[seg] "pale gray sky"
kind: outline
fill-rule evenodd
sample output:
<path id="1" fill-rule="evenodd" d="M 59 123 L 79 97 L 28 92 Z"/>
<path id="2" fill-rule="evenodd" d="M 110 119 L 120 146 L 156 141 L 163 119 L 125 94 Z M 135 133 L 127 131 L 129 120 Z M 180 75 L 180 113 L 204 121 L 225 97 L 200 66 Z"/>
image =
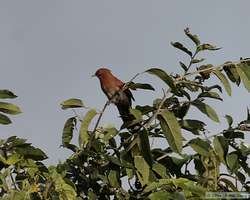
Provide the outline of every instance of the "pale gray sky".
<path id="1" fill-rule="evenodd" d="M 103 1 L 89 0 L 42 0 L 38 1 L 30 0 L 1 0 L 0 5 L 0 67 L 1 71 L 0 88 L 12 89 L 19 97 L 14 102 L 22 107 L 23 113 L 13 119 L 13 124 L 9 126 L 0 126 L 1 138 L 5 138 L 13 135 L 26 138 L 36 146 L 44 150 L 50 158 L 48 163 L 54 163 L 67 157 L 70 152 L 58 147 L 61 143 L 61 135 L 64 123 L 67 117 L 71 116 L 70 111 L 62 111 L 59 105 L 62 100 L 73 97 L 82 98 L 87 105 L 99 108 L 104 104 L 106 100 L 100 89 L 98 80 L 90 77 L 99 66 L 108 66 L 120 79 L 128 80 L 136 73 L 153 66 L 161 67 L 170 72 L 178 72 L 178 61 L 186 59 L 185 55 L 171 47 L 170 41 L 184 41 L 188 44 L 192 44 L 184 36 L 183 31 L 184 27 L 190 27 L 191 31 L 199 35 L 204 42 L 210 42 L 222 47 L 220 51 L 204 56 L 213 64 L 220 64 L 228 60 L 237 60 L 241 57 L 250 57 L 250 17 L 249 12 L 250 2 L 246 0 L 237 1 L 223 0 L 198 1 L 142 0 L 128 0 L 124 1 L 110 0 Z M 233 97 L 227 97 L 224 105 L 220 104 L 215 105 L 221 118 L 225 113 L 234 115 L 239 120 L 249 104 L 249 95 L 243 88 L 233 92 Z M 138 104 L 150 104 L 158 92 L 134 92 Z M 119 119 L 112 113 L 116 112 L 115 107 L 110 107 L 103 121 L 119 123 Z M 143 75 L 140 80 L 146 82 L 155 78 Z M 155 87 L 160 91 L 162 85 L 158 82 L 153 82 L 159 84 Z"/>

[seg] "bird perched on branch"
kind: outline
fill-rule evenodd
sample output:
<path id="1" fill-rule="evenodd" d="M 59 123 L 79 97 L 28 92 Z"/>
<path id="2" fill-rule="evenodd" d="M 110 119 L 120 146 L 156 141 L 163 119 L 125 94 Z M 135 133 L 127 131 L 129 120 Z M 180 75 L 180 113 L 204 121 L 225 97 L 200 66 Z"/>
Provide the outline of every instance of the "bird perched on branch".
<path id="1" fill-rule="evenodd" d="M 134 100 L 134 98 L 131 92 L 128 88 L 124 88 L 125 83 L 120 80 L 113 75 L 109 69 L 105 68 L 101 68 L 96 71 L 96 72 L 94 76 L 98 77 L 102 89 L 105 94 L 110 101 L 115 104 L 124 123 L 132 120 L 134 115 L 130 114 L 129 108 L 130 109 L 132 104 L 132 100 Z"/>

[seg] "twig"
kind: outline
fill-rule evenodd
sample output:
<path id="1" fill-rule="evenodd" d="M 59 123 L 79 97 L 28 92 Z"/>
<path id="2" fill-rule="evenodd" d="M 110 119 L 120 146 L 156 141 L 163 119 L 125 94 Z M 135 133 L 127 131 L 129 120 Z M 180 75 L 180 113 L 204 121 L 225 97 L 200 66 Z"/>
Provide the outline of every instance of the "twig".
<path id="1" fill-rule="evenodd" d="M 191 59 L 186 71 L 185 70 L 185 74 L 184 74 L 185 76 L 188 72 L 193 63 L 192 62 L 195 57 L 198 53 L 198 52 L 197 48 L 194 54 L 194 55 L 191 56 Z"/>

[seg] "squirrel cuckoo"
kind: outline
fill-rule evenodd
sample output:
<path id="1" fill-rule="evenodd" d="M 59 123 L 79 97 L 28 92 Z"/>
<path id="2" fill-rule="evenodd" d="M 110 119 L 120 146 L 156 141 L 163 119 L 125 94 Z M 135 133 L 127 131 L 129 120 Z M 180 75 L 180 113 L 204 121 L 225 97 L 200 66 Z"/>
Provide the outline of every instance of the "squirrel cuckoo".
<path id="1" fill-rule="evenodd" d="M 128 88 L 124 89 L 123 90 L 123 86 L 126 84 L 120 80 L 113 75 L 109 69 L 105 68 L 101 68 L 96 71 L 96 72 L 94 76 L 98 77 L 102 89 L 105 94 L 110 101 L 115 104 L 124 123 L 129 121 L 133 119 L 133 115 L 131 115 L 129 109 L 130 109 L 132 104 L 132 100 L 134 100 L 134 98 L 131 92 Z"/>

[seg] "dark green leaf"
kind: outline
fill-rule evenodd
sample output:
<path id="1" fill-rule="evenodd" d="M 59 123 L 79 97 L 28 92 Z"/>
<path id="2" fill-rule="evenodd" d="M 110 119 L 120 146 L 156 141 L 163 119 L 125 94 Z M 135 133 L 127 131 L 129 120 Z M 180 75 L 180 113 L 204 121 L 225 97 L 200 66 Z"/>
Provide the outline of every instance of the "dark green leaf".
<path id="1" fill-rule="evenodd" d="M 183 139 L 181 133 L 181 129 L 179 124 L 174 114 L 166 109 L 164 112 L 160 112 L 157 116 L 160 122 L 161 127 L 170 147 L 174 152 L 181 153 L 182 149 L 182 141 Z"/>
<path id="2" fill-rule="evenodd" d="M 14 93 L 8 90 L 0 90 L 0 99 L 3 99 L 7 98 L 12 99 L 17 97 Z"/>
<path id="3" fill-rule="evenodd" d="M 229 168 L 232 172 L 235 172 L 239 167 L 238 158 L 237 154 L 231 153 L 232 154 L 228 154 L 226 157 L 227 164 Z"/>
<path id="4" fill-rule="evenodd" d="M 11 121 L 8 116 L 4 115 L 0 113 L 0 124 L 2 124 L 7 125 L 11 123 Z"/>
<path id="5" fill-rule="evenodd" d="M 216 122 L 219 122 L 219 120 L 218 116 L 213 108 L 206 104 L 198 100 L 194 100 L 196 101 L 192 102 L 192 106 L 193 105 L 198 108 L 201 112 L 207 115 L 208 117 Z"/>
<path id="6" fill-rule="evenodd" d="M 192 52 L 185 47 L 183 46 L 184 45 L 179 42 L 171 42 L 171 45 L 178 49 L 179 49 L 186 53 L 190 56 L 192 56 Z"/>
<path id="7" fill-rule="evenodd" d="M 92 110 L 89 110 L 83 119 L 81 124 L 79 136 L 79 146 L 81 147 L 85 147 L 86 145 L 89 141 L 89 136 L 88 129 L 89 125 L 92 120 L 96 115 L 97 113 L 95 109 L 90 109 Z"/>
<path id="8" fill-rule="evenodd" d="M 188 142 L 189 146 L 191 146 L 195 152 L 196 151 L 199 154 L 205 156 L 207 156 L 209 152 L 211 149 L 211 147 L 209 143 L 208 142 L 208 141 L 203 140 L 199 138 L 194 138 L 196 139 L 193 139 Z"/>
<path id="9" fill-rule="evenodd" d="M 192 59 L 191 63 L 194 64 L 202 62 L 206 59 L 202 58 L 200 59 Z"/>
<path id="10" fill-rule="evenodd" d="M 249 66 L 245 64 L 238 64 L 236 68 L 239 75 L 245 87 L 248 91 L 249 93 L 250 91 L 250 66 Z"/>
<path id="11" fill-rule="evenodd" d="M 219 157 L 221 161 L 225 163 L 225 160 L 224 159 L 228 151 L 228 143 L 226 139 L 224 138 L 226 137 L 220 136 L 215 136 L 213 142 L 215 152 L 216 152 Z"/>
<path id="12" fill-rule="evenodd" d="M 237 173 L 236 171 L 236 174 L 241 183 L 244 183 L 246 179 L 246 178 L 244 174 L 238 171 Z"/>
<path id="13" fill-rule="evenodd" d="M 137 105 L 135 108 L 135 109 L 140 111 L 142 115 L 144 115 L 154 111 L 156 109 L 154 107 L 147 105 L 143 106 Z"/>
<path id="14" fill-rule="evenodd" d="M 223 67 L 223 69 L 226 73 L 227 76 L 232 82 L 237 84 L 238 85 L 240 84 L 241 80 L 236 68 L 234 64 L 230 63 L 226 63 Z"/>
<path id="15" fill-rule="evenodd" d="M 229 131 L 224 131 L 223 134 L 224 137 L 229 139 L 238 138 L 244 139 L 244 133 L 239 131 L 227 130 Z"/>
<path id="16" fill-rule="evenodd" d="M 135 166 L 137 170 L 138 171 L 136 171 L 141 184 L 142 184 L 142 186 L 146 185 L 149 181 L 150 169 L 147 163 L 142 156 L 135 156 L 134 160 Z"/>
<path id="17" fill-rule="evenodd" d="M 198 36 L 196 35 L 191 34 L 189 28 L 186 28 L 184 31 L 187 36 L 196 44 L 196 46 L 200 45 L 200 41 Z"/>
<path id="18" fill-rule="evenodd" d="M 14 115 L 22 113 L 21 112 L 21 111 L 19 107 L 11 103 L 1 102 L 0 103 L 0 111 L 5 113 Z"/>
<path id="19" fill-rule="evenodd" d="M 28 145 L 25 145 L 21 146 L 15 147 L 15 151 L 19 154 L 25 157 L 26 158 L 30 158 L 37 161 L 40 160 L 44 160 L 48 158 L 46 155 L 41 149 L 33 147 L 34 146 Z"/>
<path id="20" fill-rule="evenodd" d="M 148 133 L 146 129 L 143 129 L 143 130 L 139 132 L 140 146 L 141 153 L 143 157 L 150 167 L 152 166 L 153 161 L 152 157 L 151 152 Z"/>
<path id="21" fill-rule="evenodd" d="M 61 103 L 61 108 L 64 110 L 70 108 L 75 108 L 84 107 L 84 105 L 82 101 L 82 100 L 74 98 L 73 98 L 66 100 Z"/>
<path id="22" fill-rule="evenodd" d="M 128 84 L 128 88 L 132 89 L 133 90 L 139 89 L 150 90 L 154 90 L 152 91 L 156 90 L 149 84 L 143 83 L 135 83 L 131 82 Z"/>
<path id="23" fill-rule="evenodd" d="M 210 91 L 206 91 L 208 92 L 203 92 L 199 94 L 197 98 L 205 98 L 203 97 L 207 98 L 211 98 L 216 99 L 223 101 L 223 100 L 219 95 L 218 93 Z"/>
<path id="24" fill-rule="evenodd" d="M 231 96 L 232 92 L 232 90 L 229 82 L 225 75 L 222 73 L 217 69 L 218 70 L 214 70 L 213 73 L 219 78 L 225 89 L 228 95 Z"/>
<path id="25" fill-rule="evenodd" d="M 185 72 L 188 71 L 188 67 L 184 64 L 185 63 L 179 62 L 180 66 L 184 69 Z"/>
<path id="26" fill-rule="evenodd" d="M 187 119 L 185 120 L 181 120 L 179 121 L 181 128 L 182 128 L 191 132 L 195 134 L 196 135 L 198 135 L 200 131 L 203 131 L 204 130 L 204 126 L 207 125 L 203 122 L 198 120 Z"/>
<path id="27" fill-rule="evenodd" d="M 176 116 L 177 117 L 183 119 L 186 115 L 187 114 L 190 107 L 190 103 L 183 103 L 183 104 L 178 107 L 178 108 L 174 110 L 174 112 Z"/>
<path id="28" fill-rule="evenodd" d="M 63 147 L 66 147 L 70 149 L 75 152 L 77 148 L 75 145 L 71 144 L 70 143 L 72 139 L 73 135 L 73 133 L 76 123 L 77 122 L 75 117 L 70 117 L 72 118 L 69 118 L 66 122 L 64 126 L 62 137 L 62 141 Z"/>
<path id="29" fill-rule="evenodd" d="M 233 122 L 233 118 L 229 115 L 225 115 L 225 117 L 228 123 L 229 127 L 231 127 Z"/>
<path id="30" fill-rule="evenodd" d="M 222 49 L 220 48 L 210 44 L 201 44 L 203 45 L 199 45 L 197 48 L 198 51 L 211 50 L 212 51 Z"/>
<path id="31" fill-rule="evenodd" d="M 152 74 L 156 76 L 165 82 L 172 90 L 176 90 L 176 87 L 173 80 L 171 76 L 169 76 L 166 72 L 161 69 L 157 68 L 152 68 L 146 71 L 147 73 Z"/>

